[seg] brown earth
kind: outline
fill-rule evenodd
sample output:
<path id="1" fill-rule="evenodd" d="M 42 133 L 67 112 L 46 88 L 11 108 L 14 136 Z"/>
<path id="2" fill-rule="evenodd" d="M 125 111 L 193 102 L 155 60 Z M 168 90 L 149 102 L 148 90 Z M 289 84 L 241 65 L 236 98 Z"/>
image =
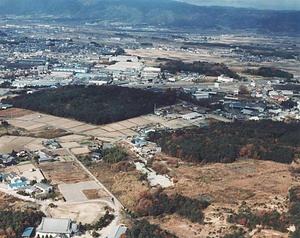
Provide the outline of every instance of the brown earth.
<path id="1" fill-rule="evenodd" d="M 25 205 L 26 203 L 26 202 L 13 196 L 7 194 L 2 192 L 0 192 L 0 210 L 7 209 L 11 209 L 13 210 L 18 209 Z"/>
<path id="2" fill-rule="evenodd" d="M 58 162 L 46 162 L 38 165 L 39 169 L 40 168 L 44 175 L 46 179 L 51 180 L 51 184 L 69 184 L 81 182 L 88 181 L 92 180 L 87 173 L 84 172 L 78 163 L 73 161 L 64 162 L 60 162 L 56 161 Z"/>
<path id="3" fill-rule="evenodd" d="M 237 211 L 239 205 L 244 201 L 253 210 L 271 210 L 275 209 L 281 212 L 286 212 L 288 208 L 288 202 L 286 198 L 289 190 L 292 186 L 299 184 L 300 179 L 291 174 L 291 165 L 282 164 L 269 161 L 260 161 L 247 159 L 243 159 L 231 164 L 210 164 L 202 166 L 184 163 L 178 159 L 159 154 L 156 158 L 155 164 L 162 163 L 169 169 L 168 173 L 174 181 L 174 186 L 164 189 L 169 194 L 178 193 L 193 198 L 205 198 L 211 201 L 211 205 L 204 211 L 205 215 L 204 224 L 193 223 L 175 214 L 166 216 L 161 216 L 154 218 L 148 218 L 150 222 L 160 225 L 164 229 L 172 231 L 179 237 L 187 237 L 191 238 L 204 237 L 220 237 L 233 231 L 230 227 L 235 224 L 228 223 L 226 220 L 229 214 L 233 211 Z M 148 185 L 142 182 L 138 181 L 140 175 L 138 171 L 120 172 L 116 172 L 111 170 L 109 165 L 103 163 L 91 169 L 96 176 L 113 194 L 117 196 L 124 205 L 133 211 L 140 193 L 149 189 Z M 264 234 L 265 237 L 288 237 L 288 233 L 282 233 L 272 230 L 266 230 L 262 229 L 261 233 L 253 232 L 253 237 L 258 237 L 257 234 Z"/>
<path id="4" fill-rule="evenodd" d="M 64 136 L 66 136 L 72 134 L 64 130 L 59 128 L 55 128 L 50 126 L 44 126 L 46 127 L 39 128 L 35 130 L 33 130 L 29 132 L 29 136 L 35 137 L 48 139 L 52 139 Z"/>
<path id="5" fill-rule="evenodd" d="M 0 117 L 5 118 L 12 118 L 24 116 L 29 114 L 33 113 L 32 111 L 24 109 L 16 108 L 11 108 L 4 110 L 0 110 Z"/>
<path id="6" fill-rule="evenodd" d="M 91 200 L 92 199 L 96 199 L 100 198 L 109 197 L 109 196 L 104 190 L 100 189 L 91 189 L 89 190 L 82 190 L 82 192 L 87 198 L 87 199 Z"/>
<path id="7" fill-rule="evenodd" d="M 292 185 L 296 185 L 299 181 L 295 181 L 289 170 L 290 165 L 288 165 L 266 161 L 248 160 L 241 160 L 231 164 L 214 164 L 202 166 L 187 165 L 185 164 L 177 166 L 169 165 L 170 175 L 177 181 L 174 187 L 167 188 L 167 192 L 170 193 L 179 192 L 184 195 L 191 197 L 197 197 L 206 194 L 212 197 L 214 202 L 234 204 L 238 203 L 244 200 L 254 202 L 264 201 L 275 196 L 285 197 L 289 189 Z"/>
<path id="8" fill-rule="evenodd" d="M 135 170 L 126 172 L 116 172 L 110 169 L 110 164 L 102 163 L 97 166 L 89 169 L 97 178 L 102 183 L 119 199 L 124 206 L 130 209 L 134 209 L 136 204 L 136 200 L 139 196 L 142 191 L 146 191 L 149 189 L 147 183 L 139 181 L 138 179 L 140 176 L 140 172 Z"/>
<path id="9" fill-rule="evenodd" d="M 204 211 L 205 215 L 205 221 L 204 225 L 193 223 L 176 215 L 172 215 L 161 218 L 152 219 L 151 222 L 158 224 L 165 228 L 175 232 L 178 237 L 219 237 L 233 231 L 229 230 L 232 225 L 225 220 L 231 211 L 237 211 L 239 205 L 245 201 L 252 210 L 270 210 L 275 209 L 281 212 L 286 212 L 288 207 L 287 195 L 290 188 L 295 185 L 299 185 L 300 179 L 296 176 L 291 174 L 291 165 L 287 165 L 268 161 L 260 161 L 247 159 L 238 161 L 231 164 L 210 164 L 202 166 L 183 163 L 178 160 L 165 156 L 169 171 L 169 175 L 174 179 L 175 185 L 164 190 L 169 194 L 179 193 L 192 198 L 208 198 L 212 204 Z M 263 230 L 261 234 L 265 237 L 288 237 L 288 233 L 282 233 L 271 230 Z M 158 160 L 164 159 L 161 153 Z"/>

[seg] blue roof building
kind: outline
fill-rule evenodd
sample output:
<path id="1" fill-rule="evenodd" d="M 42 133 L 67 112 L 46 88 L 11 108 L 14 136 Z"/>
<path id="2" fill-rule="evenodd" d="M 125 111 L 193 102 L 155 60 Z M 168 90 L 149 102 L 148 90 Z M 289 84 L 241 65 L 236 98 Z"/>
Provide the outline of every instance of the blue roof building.
<path id="1" fill-rule="evenodd" d="M 34 230 L 34 227 L 30 227 L 26 228 L 22 234 L 22 237 L 31 237 L 32 234 Z"/>
<path id="2" fill-rule="evenodd" d="M 27 183 L 25 180 L 24 182 L 20 182 L 12 183 L 8 184 L 9 188 L 16 188 L 24 186 L 28 185 L 27 184 Z"/>

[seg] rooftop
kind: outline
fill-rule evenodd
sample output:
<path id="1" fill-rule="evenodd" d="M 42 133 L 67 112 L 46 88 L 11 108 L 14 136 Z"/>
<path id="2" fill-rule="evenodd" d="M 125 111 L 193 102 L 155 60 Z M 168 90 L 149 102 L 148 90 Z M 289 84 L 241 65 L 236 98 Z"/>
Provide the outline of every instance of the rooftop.
<path id="1" fill-rule="evenodd" d="M 112 230 L 108 237 L 109 238 L 120 238 L 123 233 L 124 235 L 127 229 L 127 227 L 121 226 L 115 226 Z"/>
<path id="2" fill-rule="evenodd" d="M 37 232 L 48 233 L 71 234 L 71 220 L 66 218 L 55 218 L 43 217 L 40 225 L 37 229 Z"/>
<path id="3" fill-rule="evenodd" d="M 29 227 L 27 228 L 26 228 L 22 234 L 22 237 L 30 237 L 34 229 L 34 227 Z"/>

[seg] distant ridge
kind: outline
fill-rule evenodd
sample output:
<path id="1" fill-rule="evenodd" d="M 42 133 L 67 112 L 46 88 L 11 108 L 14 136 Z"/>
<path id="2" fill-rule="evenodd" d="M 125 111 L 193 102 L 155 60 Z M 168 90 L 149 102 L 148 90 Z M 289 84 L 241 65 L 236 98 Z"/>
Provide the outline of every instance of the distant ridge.
<path id="1" fill-rule="evenodd" d="M 255 29 L 262 32 L 271 33 L 300 34 L 300 11 L 287 11 L 259 10 L 242 8 L 222 7 L 205 7 L 169 0 L 71 0 L 0 0 L 0 16 L 11 15 L 24 15 L 34 17 L 41 17 L 44 15 L 51 15 L 62 20 L 107 21 L 114 21 L 132 24 L 142 24 L 184 28 L 213 29 Z"/>

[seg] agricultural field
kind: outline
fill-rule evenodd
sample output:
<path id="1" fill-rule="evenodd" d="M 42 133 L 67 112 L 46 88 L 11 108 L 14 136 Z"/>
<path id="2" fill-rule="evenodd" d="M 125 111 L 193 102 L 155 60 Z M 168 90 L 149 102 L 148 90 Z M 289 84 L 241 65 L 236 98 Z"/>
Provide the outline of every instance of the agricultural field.
<path id="1" fill-rule="evenodd" d="M 48 180 L 50 179 L 53 184 L 71 184 L 75 183 L 82 182 L 90 181 L 91 179 L 88 174 L 83 171 L 81 167 L 77 162 L 73 161 L 64 162 L 56 161 L 58 162 L 47 163 L 43 163 L 39 165 L 39 167 L 45 176 Z"/>

